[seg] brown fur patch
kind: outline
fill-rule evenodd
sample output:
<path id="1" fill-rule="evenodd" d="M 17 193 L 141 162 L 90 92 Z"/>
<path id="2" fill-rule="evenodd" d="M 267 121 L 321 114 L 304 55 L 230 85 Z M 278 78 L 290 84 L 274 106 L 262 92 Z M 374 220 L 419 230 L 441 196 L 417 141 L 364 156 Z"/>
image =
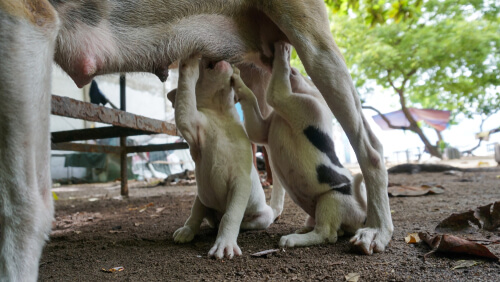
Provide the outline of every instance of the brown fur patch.
<path id="1" fill-rule="evenodd" d="M 56 12 L 50 3 L 46 0 L 5 0 L 0 2 L 0 9 L 9 14 L 15 17 L 24 18 L 37 25 L 42 27 L 55 22 L 56 18 Z"/>

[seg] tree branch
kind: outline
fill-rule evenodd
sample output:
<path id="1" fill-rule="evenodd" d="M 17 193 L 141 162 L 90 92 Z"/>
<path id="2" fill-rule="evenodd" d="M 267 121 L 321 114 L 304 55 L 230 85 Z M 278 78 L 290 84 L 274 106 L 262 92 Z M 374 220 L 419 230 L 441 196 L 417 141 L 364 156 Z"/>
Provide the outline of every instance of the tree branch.
<path id="1" fill-rule="evenodd" d="M 369 109 L 374 111 L 381 116 L 381 117 L 386 123 L 389 128 L 394 129 L 410 130 L 410 128 L 405 126 L 395 126 L 391 124 L 388 118 L 377 109 L 371 106 L 366 106 L 362 105 L 362 108 L 365 109 Z"/>
<path id="2" fill-rule="evenodd" d="M 392 71 L 393 70 L 387 70 L 387 78 L 389 83 L 397 93 L 401 95 L 402 90 L 396 87 L 390 76 L 390 75 Z"/>
<path id="3" fill-rule="evenodd" d="M 403 72 L 403 77 L 404 79 L 402 83 L 400 88 L 401 92 L 404 92 L 405 86 L 406 88 L 406 83 L 410 78 L 411 76 L 417 72 L 417 69 L 413 69 L 406 74 L 406 76 Z"/>

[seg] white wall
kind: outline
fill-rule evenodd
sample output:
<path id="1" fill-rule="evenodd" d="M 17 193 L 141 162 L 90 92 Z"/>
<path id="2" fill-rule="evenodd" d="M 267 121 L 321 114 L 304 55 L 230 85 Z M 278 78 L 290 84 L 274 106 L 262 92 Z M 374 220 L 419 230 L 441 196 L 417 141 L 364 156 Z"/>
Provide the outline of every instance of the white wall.
<path id="1" fill-rule="evenodd" d="M 68 97 L 79 100 L 84 100 L 84 89 L 79 89 L 75 84 L 71 78 L 60 68 L 54 64 L 52 75 L 52 89 L 51 94 Z M 58 116 L 51 115 L 51 127 L 50 125 L 51 132 L 56 131 L 64 131 L 69 130 L 80 129 L 84 128 L 85 121 L 81 120 L 75 119 Z"/>

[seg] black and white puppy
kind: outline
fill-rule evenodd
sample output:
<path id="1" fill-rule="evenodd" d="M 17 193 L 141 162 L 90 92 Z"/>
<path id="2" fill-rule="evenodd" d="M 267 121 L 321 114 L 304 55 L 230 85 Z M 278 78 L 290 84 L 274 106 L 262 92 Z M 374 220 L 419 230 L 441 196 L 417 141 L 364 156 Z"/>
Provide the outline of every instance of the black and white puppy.
<path id="1" fill-rule="evenodd" d="M 272 75 L 267 94 L 267 103 L 275 110 L 267 119 L 263 119 L 253 92 L 244 85 L 237 71 L 233 75 L 234 87 L 243 109 L 246 129 L 252 142 L 268 145 L 270 151 L 273 172 L 293 200 L 297 204 L 309 215 L 304 228 L 295 233 L 282 237 L 278 245 L 282 247 L 307 246 L 327 242 L 334 243 L 345 231 L 353 234 L 362 227 L 366 217 L 366 193 L 360 173 L 353 178 L 348 170 L 342 166 L 335 153 L 332 138 L 332 115 L 322 96 L 313 85 L 296 70 L 290 68 L 289 61 L 291 46 L 281 42 L 275 44 L 275 48 Z M 282 198 L 273 200 L 274 203 L 284 202 Z M 273 196 L 281 193 L 275 192 Z"/>

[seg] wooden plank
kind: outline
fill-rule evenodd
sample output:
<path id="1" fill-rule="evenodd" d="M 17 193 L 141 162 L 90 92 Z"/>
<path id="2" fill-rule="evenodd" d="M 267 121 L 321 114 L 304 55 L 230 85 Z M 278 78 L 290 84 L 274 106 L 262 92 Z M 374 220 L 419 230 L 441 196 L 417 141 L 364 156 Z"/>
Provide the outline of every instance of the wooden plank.
<path id="1" fill-rule="evenodd" d="M 156 133 L 157 134 L 166 134 L 174 136 L 178 135 L 175 125 L 159 120 L 153 119 L 138 115 L 136 115 L 122 111 L 108 108 L 85 102 L 80 101 L 66 97 L 63 97 L 52 95 L 52 106 L 51 110 L 52 114 L 67 117 L 110 124 L 121 127 L 147 131 Z"/>
<path id="2" fill-rule="evenodd" d="M 135 129 L 129 128 L 125 128 L 113 126 L 109 127 L 104 127 L 85 129 L 74 130 L 64 131 L 52 132 L 52 143 L 58 143 L 76 141 L 90 140 L 99 139 L 121 137 L 130 136 L 157 134 L 153 132 Z"/>
<path id="3" fill-rule="evenodd" d="M 52 150 L 75 151 L 83 152 L 104 153 L 109 153 L 120 154 L 122 151 L 121 147 L 119 146 L 97 145 L 91 144 L 73 143 L 68 142 L 64 143 L 52 143 Z M 124 147 L 127 153 L 144 152 L 163 151 L 185 149 L 189 148 L 188 144 L 184 142 L 180 143 L 159 144 L 138 146 L 134 146 Z"/>

